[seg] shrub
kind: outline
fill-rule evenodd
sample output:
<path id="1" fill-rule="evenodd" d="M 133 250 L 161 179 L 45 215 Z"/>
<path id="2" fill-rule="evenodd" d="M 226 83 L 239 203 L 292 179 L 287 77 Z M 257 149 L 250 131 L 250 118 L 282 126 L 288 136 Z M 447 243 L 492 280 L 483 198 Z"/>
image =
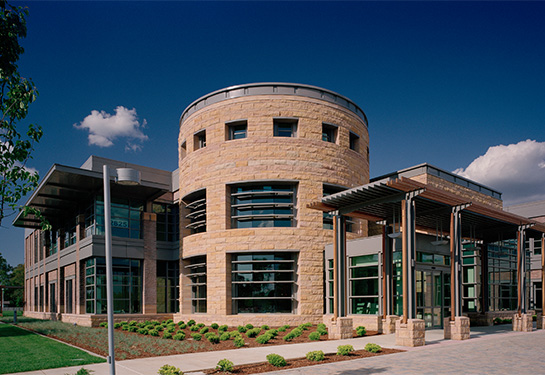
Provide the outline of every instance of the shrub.
<path id="1" fill-rule="evenodd" d="M 199 323 L 198 322 L 197 327 L 201 328 L 205 327 L 205 324 L 203 323 Z"/>
<path id="2" fill-rule="evenodd" d="M 266 331 L 270 329 L 271 328 L 267 325 L 263 325 L 262 327 L 261 325 L 261 330 Z"/>
<path id="3" fill-rule="evenodd" d="M 234 364 L 230 361 L 226 359 L 222 359 L 217 363 L 216 370 L 217 370 L 225 372 L 232 372 Z"/>
<path id="4" fill-rule="evenodd" d="M 276 337 L 278 334 L 278 330 L 274 329 L 270 329 L 267 331 L 265 332 L 271 335 L 274 337 Z"/>
<path id="5" fill-rule="evenodd" d="M 304 323 L 300 325 L 299 325 L 298 329 L 299 328 L 302 330 L 308 330 L 312 325 L 312 323 L 306 322 L 308 323 Z"/>
<path id="6" fill-rule="evenodd" d="M 187 328 L 187 324 L 186 324 L 182 322 L 182 324 L 179 324 L 179 328 L 182 329 L 183 329 Z"/>
<path id="7" fill-rule="evenodd" d="M 148 335 L 149 331 L 148 329 L 144 328 L 140 328 L 140 330 L 139 328 L 137 332 L 140 333 L 138 334 Z"/>
<path id="8" fill-rule="evenodd" d="M 158 331 L 163 331 L 164 329 L 165 328 L 161 325 L 156 325 L 154 329 Z"/>
<path id="9" fill-rule="evenodd" d="M 199 334 L 204 334 L 208 332 L 209 330 L 209 328 L 207 327 L 203 327 L 199 332 L 201 333 Z"/>
<path id="10" fill-rule="evenodd" d="M 245 327 L 249 330 L 254 328 L 255 327 L 251 324 L 246 324 Z"/>
<path id="11" fill-rule="evenodd" d="M 121 326 L 122 330 L 127 331 L 128 331 L 129 327 L 129 326 L 130 325 L 126 324 Z"/>
<path id="12" fill-rule="evenodd" d="M 166 324 L 173 323 L 173 319 L 168 319 L 163 322 L 164 323 Z"/>
<path id="13" fill-rule="evenodd" d="M 324 360 L 325 356 L 323 351 L 319 350 L 317 351 L 311 351 L 306 354 L 306 359 L 312 361 L 320 361 Z"/>
<path id="14" fill-rule="evenodd" d="M 225 341 L 230 339 L 230 334 L 227 332 L 223 332 L 219 337 L 220 341 Z"/>
<path id="15" fill-rule="evenodd" d="M 303 330 L 300 328 L 296 328 L 294 329 L 289 333 L 293 333 L 295 337 L 298 337 L 302 335 L 303 334 Z"/>
<path id="16" fill-rule="evenodd" d="M 180 340 L 178 341 L 184 340 L 186 336 L 185 333 L 181 332 L 177 332 L 172 338 L 175 340 Z"/>
<path id="17" fill-rule="evenodd" d="M 188 321 L 187 324 L 189 326 L 193 326 L 195 324 L 195 320 L 192 319 Z"/>
<path id="18" fill-rule="evenodd" d="M 173 333 L 175 331 L 175 327 L 168 327 L 166 328 L 165 328 L 164 332 L 169 333 Z"/>
<path id="19" fill-rule="evenodd" d="M 278 328 L 279 333 L 280 332 L 284 332 L 291 327 L 288 326 L 290 325 L 285 325 Z"/>
<path id="20" fill-rule="evenodd" d="M 356 329 L 356 333 L 358 337 L 364 336 L 366 334 L 366 330 L 364 326 L 358 326 Z"/>
<path id="21" fill-rule="evenodd" d="M 354 351 L 354 349 L 352 345 L 339 345 L 337 349 L 337 355 L 347 356 L 348 355 L 352 352 Z"/>
<path id="22" fill-rule="evenodd" d="M 101 327 L 107 327 L 107 322 L 102 322 L 98 325 Z"/>
<path id="23" fill-rule="evenodd" d="M 197 325 L 194 325 L 190 326 L 190 331 L 191 331 L 195 332 L 199 330 L 199 327 Z"/>
<path id="24" fill-rule="evenodd" d="M 316 332 L 313 332 L 309 334 L 309 339 L 313 341 L 319 341 L 320 339 L 320 333 Z"/>
<path id="25" fill-rule="evenodd" d="M 137 332 L 137 330 L 140 329 L 136 326 L 129 326 L 129 332 Z"/>
<path id="26" fill-rule="evenodd" d="M 184 323 L 185 325 L 184 321 L 180 321 L 176 324 L 179 326 L 183 325 Z M 171 322 L 173 321 L 171 320 L 170 320 Z"/>
<path id="27" fill-rule="evenodd" d="M 192 336 L 193 340 L 198 341 L 200 341 L 202 337 L 202 335 L 198 333 L 193 333 L 192 335 L 191 333 L 191 338 Z"/>
<path id="28" fill-rule="evenodd" d="M 245 333 L 248 329 L 244 326 L 238 326 L 237 328 L 238 332 L 243 333 Z"/>
<path id="29" fill-rule="evenodd" d="M 155 326 L 160 325 L 160 322 L 157 320 L 153 320 L 152 319 L 151 324 Z"/>
<path id="30" fill-rule="evenodd" d="M 151 329 L 153 330 L 149 330 L 149 335 L 154 336 L 159 336 L 159 331 L 156 329 Z"/>
<path id="31" fill-rule="evenodd" d="M 256 341 L 260 344 L 265 344 L 269 342 L 272 338 L 272 335 L 266 333 L 259 336 L 257 336 Z"/>
<path id="32" fill-rule="evenodd" d="M 282 367 L 286 365 L 287 364 L 285 359 L 281 356 L 273 353 L 266 356 L 268 362 L 272 365 L 276 367 Z"/>
<path id="33" fill-rule="evenodd" d="M 369 352 L 374 353 L 380 352 L 383 349 L 377 344 L 371 343 L 367 343 L 364 349 Z"/>
<path id="34" fill-rule="evenodd" d="M 249 329 L 246 333 L 246 335 L 248 338 L 252 338 L 257 336 L 261 331 L 261 329 L 259 328 L 252 328 L 254 329 Z"/>
<path id="35" fill-rule="evenodd" d="M 230 331 L 232 332 L 228 332 L 230 337 L 230 338 L 241 337 L 242 337 L 240 332 L 238 331 Z"/>
<path id="36" fill-rule="evenodd" d="M 213 323 L 209 326 L 213 329 L 218 329 L 219 325 L 217 323 Z"/>
<path id="37" fill-rule="evenodd" d="M 148 320 L 147 320 L 144 322 L 145 326 L 149 325 L 152 323 Z"/>
<path id="38" fill-rule="evenodd" d="M 245 345 L 245 341 L 244 340 L 241 336 L 236 336 L 238 337 L 235 337 L 233 342 L 235 347 L 239 348 Z"/>
<path id="39" fill-rule="evenodd" d="M 133 320 L 128 323 L 130 327 L 131 326 L 135 326 L 137 325 L 137 321 Z"/>
<path id="40" fill-rule="evenodd" d="M 292 340 L 296 337 L 291 331 L 290 333 L 286 334 L 283 338 L 284 341 L 288 341 L 288 342 Z"/>
<path id="41" fill-rule="evenodd" d="M 114 329 L 118 329 L 122 327 L 122 324 L 120 323 L 114 323 Z"/>
<path id="42" fill-rule="evenodd" d="M 92 370 L 89 370 L 84 368 L 83 366 L 82 368 L 75 373 L 75 375 L 92 375 L 90 374 L 95 371 Z"/>
<path id="43" fill-rule="evenodd" d="M 172 338 L 172 334 L 168 332 L 165 332 L 162 337 L 164 339 L 170 339 Z"/>
<path id="44" fill-rule="evenodd" d="M 135 325 L 139 328 L 141 328 L 145 327 L 146 324 L 143 322 L 139 322 Z"/>
<path id="45" fill-rule="evenodd" d="M 321 336 L 329 334 L 328 333 L 327 328 L 325 324 L 321 323 L 322 324 L 318 324 L 316 332 L 318 332 Z"/>
<path id="46" fill-rule="evenodd" d="M 155 329 L 155 326 L 151 324 L 146 325 L 144 328 L 149 330 L 147 331 Z"/>
<path id="47" fill-rule="evenodd" d="M 183 375 L 183 373 L 180 369 L 170 365 L 165 365 L 161 367 L 158 372 L 159 375 Z"/>
<path id="48" fill-rule="evenodd" d="M 210 343 L 215 344 L 219 343 L 220 339 L 220 338 L 217 334 L 213 333 L 212 333 L 206 337 Z"/>
<path id="49" fill-rule="evenodd" d="M 221 332 L 226 332 L 228 328 L 228 326 L 226 325 L 222 325 L 218 327 L 218 331 Z"/>

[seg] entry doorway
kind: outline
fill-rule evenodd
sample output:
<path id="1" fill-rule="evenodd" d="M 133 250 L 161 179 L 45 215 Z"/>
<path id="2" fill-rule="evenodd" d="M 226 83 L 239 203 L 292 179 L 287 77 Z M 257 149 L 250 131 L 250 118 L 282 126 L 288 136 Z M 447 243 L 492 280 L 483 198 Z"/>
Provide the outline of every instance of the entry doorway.
<path id="1" fill-rule="evenodd" d="M 448 313 L 450 305 L 450 271 L 434 268 L 416 269 L 416 276 L 417 318 L 424 320 L 426 329 L 443 328 L 443 317 Z"/>

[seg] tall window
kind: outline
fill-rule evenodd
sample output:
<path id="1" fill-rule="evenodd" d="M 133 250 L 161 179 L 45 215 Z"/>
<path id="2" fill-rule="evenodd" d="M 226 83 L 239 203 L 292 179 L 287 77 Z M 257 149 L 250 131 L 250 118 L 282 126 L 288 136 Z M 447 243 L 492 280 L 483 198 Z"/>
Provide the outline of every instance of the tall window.
<path id="1" fill-rule="evenodd" d="M 206 147 L 206 130 L 202 130 L 197 133 L 195 133 L 194 138 L 194 150 L 197 150 Z"/>
<path id="2" fill-rule="evenodd" d="M 323 197 L 328 196 L 347 189 L 340 187 L 332 185 L 323 184 Z M 323 229 L 327 229 L 332 230 L 333 228 L 333 215 L 327 212 L 323 212 Z M 355 221 L 350 217 L 346 217 L 346 232 L 355 232 L 356 228 Z"/>
<path id="3" fill-rule="evenodd" d="M 231 208 L 232 228 L 271 227 L 290 227 L 295 226 L 295 197 L 296 185 L 292 183 L 288 184 L 282 183 L 262 183 L 258 184 L 253 184 L 235 185 L 231 187 Z"/>
<path id="4" fill-rule="evenodd" d="M 337 133 L 338 129 L 337 126 L 331 124 L 323 123 L 322 126 L 322 140 L 326 142 L 335 143 L 336 143 L 337 137 Z"/>
<path id="5" fill-rule="evenodd" d="M 50 283 L 49 286 L 49 311 L 53 313 L 56 313 L 57 311 L 56 300 L 56 283 Z"/>
<path id="6" fill-rule="evenodd" d="M 178 261 L 157 261 L 157 313 L 175 313 L 179 311 L 179 266 Z"/>
<path id="7" fill-rule="evenodd" d="M 463 292 L 462 296 L 463 300 L 463 312 L 472 311 L 476 311 L 479 304 L 478 293 L 480 282 L 478 275 L 478 270 L 477 261 L 480 248 L 475 247 L 474 243 L 464 244 L 464 249 L 462 252 L 462 278 Z"/>
<path id="8" fill-rule="evenodd" d="M 111 212 L 112 236 L 140 239 L 142 234 L 141 231 L 141 219 L 144 206 L 142 201 L 118 197 L 112 197 Z M 95 223 L 94 234 L 100 235 L 104 235 L 104 207 L 103 198 L 101 195 L 97 195 L 95 205 Z"/>
<path id="9" fill-rule="evenodd" d="M 369 254 L 350 258 L 349 278 L 351 295 L 350 297 L 352 314 L 378 314 L 379 300 L 379 265 L 378 254 Z"/>
<path id="10" fill-rule="evenodd" d="M 192 313 L 207 313 L 207 288 L 206 265 L 206 256 L 198 256 L 189 259 L 189 264 L 185 267 L 189 269 L 189 277 L 191 281 L 191 293 Z"/>
<path id="11" fill-rule="evenodd" d="M 191 222 L 185 227 L 190 229 L 192 234 L 206 231 L 206 190 L 204 189 L 196 192 L 192 193 L 184 198 L 185 206 L 189 212 L 185 217 Z"/>
<path id="12" fill-rule="evenodd" d="M 227 123 L 226 124 L 227 135 L 226 140 L 231 140 L 242 139 L 247 137 L 247 121 L 245 120 L 239 120 Z"/>
<path id="13" fill-rule="evenodd" d="M 233 313 L 293 313 L 295 308 L 296 253 L 252 253 L 250 254 L 233 254 L 231 263 L 232 269 L 232 291 Z"/>
<path id="14" fill-rule="evenodd" d="M 297 137 L 297 127 L 298 119 L 288 119 L 278 118 L 274 120 L 274 137 Z"/>
<path id="15" fill-rule="evenodd" d="M 489 309 L 492 311 L 509 310 L 513 310 L 517 308 L 517 240 L 511 241 L 502 241 L 491 244 L 488 244 L 488 261 L 489 295 Z"/>
<path id="16" fill-rule="evenodd" d="M 123 314 L 136 314 L 142 312 L 142 261 L 133 259 L 119 258 L 112 258 L 113 280 L 113 285 L 114 313 Z M 86 313 L 95 314 L 107 314 L 106 279 L 106 266 L 104 257 L 96 257 L 85 260 L 85 271 Z"/>
<path id="17" fill-rule="evenodd" d="M 73 313 L 73 283 L 74 279 L 72 277 L 71 279 L 67 279 L 65 282 L 65 311 L 68 315 L 69 314 Z"/>
<path id="18" fill-rule="evenodd" d="M 156 235 L 158 241 L 169 241 L 171 242 L 179 240 L 179 208 L 177 204 L 153 203 L 152 208 L 153 212 L 156 213 L 157 217 Z"/>

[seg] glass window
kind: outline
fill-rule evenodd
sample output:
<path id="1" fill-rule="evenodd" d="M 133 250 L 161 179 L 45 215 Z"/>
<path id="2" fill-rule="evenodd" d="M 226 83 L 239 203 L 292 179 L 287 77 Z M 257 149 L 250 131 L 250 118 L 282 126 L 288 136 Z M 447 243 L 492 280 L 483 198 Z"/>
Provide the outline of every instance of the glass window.
<path id="1" fill-rule="evenodd" d="M 206 147 L 206 130 L 202 130 L 197 133 L 195 133 L 194 138 L 194 150 L 197 150 Z"/>
<path id="2" fill-rule="evenodd" d="M 232 291 L 233 313 L 294 313 L 295 305 L 294 291 L 295 285 L 295 279 L 296 253 L 251 253 L 249 254 L 234 254 L 231 259 L 232 273 Z"/>
<path id="3" fill-rule="evenodd" d="M 133 200 L 128 198 L 112 197 L 111 210 L 111 214 L 112 236 L 141 239 L 141 218 L 144 207 L 143 201 L 137 200 Z M 99 235 L 104 235 L 104 209 L 103 196 L 97 195 L 94 204 L 94 208 L 86 210 L 86 236 L 94 234 Z"/>
<path id="4" fill-rule="evenodd" d="M 336 143 L 337 137 L 337 133 L 338 129 L 337 126 L 330 124 L 323 123 L 322 126 L 322 140 L 326 142 L 335 143 Z"/>
<path id="5" fill-rule="evenodd" d="M 226 139 L 229 140 L 243 139 L 247 137 L 247 121 L 245 120 L 242 120 L 238 121 L 230 122 L 226 124 L 227 128 L 227 135 Z"/>
<path id="6" fill-rule="evenodd" d="M 179 310 L 179 266 L 178 261 L 157 261 L 157 313 L 177 313 Z"/>
<path id="7" fill-rule="evenodd" d="M 188 196 L 184 198 L 185 206 L 189 212 L 186 216 L 186 219 L 190 222 L 185 227 L 191 230 L 191 234 L 197 233 L 206 232 L 206 190 L 204 189 L 193 193 Z"/>
<path id="8" fill-rule="evenodd" d="M 359 141 L 360 137 L 356 134 L 352 132 L 350 132 L 349 141 L 349 145 L 350 149 L 355 151 L 358 152 L 359 150 Z"/>
<path id="9" fill-rule="evenodd" d="M 298 119 L 274 119 L 274 137 L 297 137 L 297 127 Z"/>
<path id="10" fill-rule="evenodd" d="M 510 310 L 515 310 L 517 307 L 517 260 L 516 256 L 517 250 L 517 244 L 516 240 L 504 240 L 487 245 L 488 256 L 489 300 L 489 307 L 491 311 Z M 529 266 L 529 260 L 525 263 Z"/>
<path id="11" fill-rule="evenodd" d="M 231 187 L 231 210 L 232 228 L 273 227 L 290 227 L 295 226 L 295 196 L 296 184 L 270 183 L 264 183 L 262 184 L 253 184 L 235 185 Z"/>
<path id="12" fill-rule="evenodd" d="M 377 252 L 374 254 L 356 256 L 350 258 L 349 276 L 350 292 L 350 301 L 352 314 L 378 314 L 379 302 L 379 256 Z"/>
<path id="13" fill-rule="evenodd" d="M 177 204 L 153 203 L 152 208 L 153 212 L 157 214 L 156 231 L 157 241 L 169 241 L 171 242 L 179 240 L 179 207 Z"/>
<path id="14" fill-rule="evenodd" d="M 198 256 L 188 259 L 186 267 L 189 271 L 189 277 L 191 281 L 191 288 L 192 292 L 191 296 L 192 312 L 195 313 L 207 313 L 207 275 L 206 256 Z"/>

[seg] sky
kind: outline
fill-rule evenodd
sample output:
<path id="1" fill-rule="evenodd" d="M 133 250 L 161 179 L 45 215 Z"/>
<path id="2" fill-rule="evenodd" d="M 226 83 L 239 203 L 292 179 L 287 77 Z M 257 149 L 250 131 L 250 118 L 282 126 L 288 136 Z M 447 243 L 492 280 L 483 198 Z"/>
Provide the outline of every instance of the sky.
<path id="1" fill-rule="evenodd" d="M 29 8 L 28 36 L 20 42 L 25 50 L 18 63 L 21 75 L 32 78 L 40 94 L 22 125 L 35 122 L 43 127 L 44 135 L 28 165 L 44 176 L 54 163 L 79 167 L 91 154 L 167 170 L 177 169 L 177 141 L 179 116 L 190 103 L 209 92 L 233 85 L 256 82 L 291 82 L 320 86 L 350 98 L 362 108 L 369 120 L 371 177 L 377 176 L 426 162 L 502 191 L 505 206 L 545 198 L 545 2 L 431 2 L 353 1 L 255 2 L 105 1 L 83 2 L 11 1 Z M 12 228 L 8 218 L 0 229 L 0 253 L 13 265 L 23 262 L 24 229 Z"/>

